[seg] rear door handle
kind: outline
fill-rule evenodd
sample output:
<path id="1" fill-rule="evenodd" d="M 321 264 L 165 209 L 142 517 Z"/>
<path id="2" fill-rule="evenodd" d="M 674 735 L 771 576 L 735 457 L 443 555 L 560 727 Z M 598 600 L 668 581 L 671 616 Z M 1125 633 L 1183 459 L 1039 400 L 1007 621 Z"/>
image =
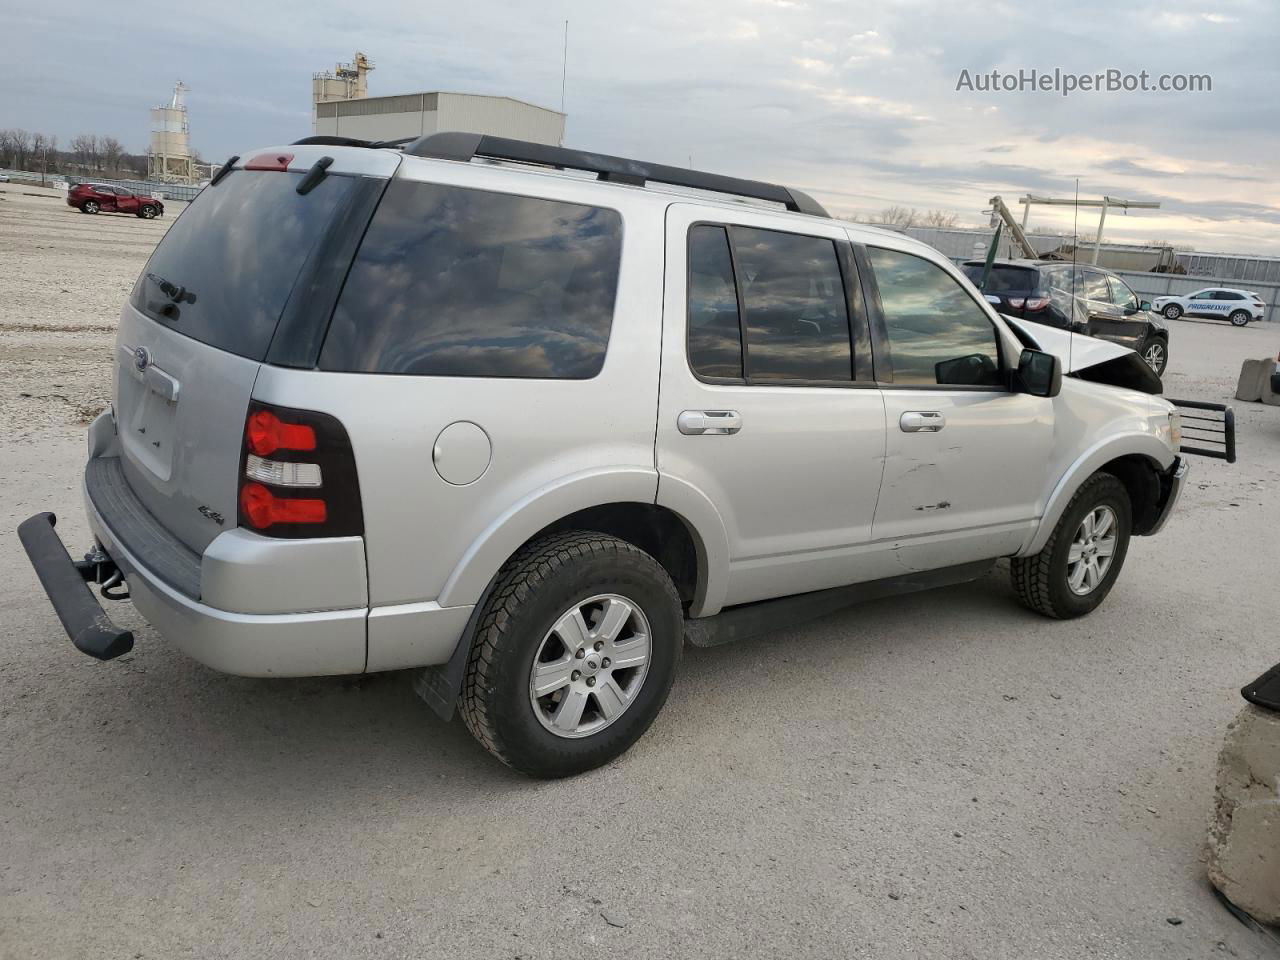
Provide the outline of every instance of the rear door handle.
<path id="1" fill-rule="evenodd" d="M 943 429 L 946 423 L 945 418 L 940 411 L 907 411 L 900 416 L 900 427 L 903 432 L 929 432 L 936 433 Z"/>
<path id="2" fill-rule="evenodd" d="M 738 433 L 742 426 L 742 420 L 737 411 L 729 410 L 686 410 L 679 414 L 677 420 L 678 431 L 686 435 L 729 435 Z"/>

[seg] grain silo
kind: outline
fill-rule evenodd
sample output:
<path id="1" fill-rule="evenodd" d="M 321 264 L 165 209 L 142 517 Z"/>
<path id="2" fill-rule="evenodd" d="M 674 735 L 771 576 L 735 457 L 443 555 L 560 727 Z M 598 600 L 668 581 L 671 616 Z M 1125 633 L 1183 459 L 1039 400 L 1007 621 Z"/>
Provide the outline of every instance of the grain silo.
<path id="1" fill-rule="evenodd" d="M 180 79 L 176 84 L 169 104 L 156 107 L 151 110 L 152 127 L 148 163 L 148 178 L 155 181 L 177 183 L 192 183 L 196 180 L 193 154 L 190 147 L 187 113 L 184 97 L 188 88 Z"/>

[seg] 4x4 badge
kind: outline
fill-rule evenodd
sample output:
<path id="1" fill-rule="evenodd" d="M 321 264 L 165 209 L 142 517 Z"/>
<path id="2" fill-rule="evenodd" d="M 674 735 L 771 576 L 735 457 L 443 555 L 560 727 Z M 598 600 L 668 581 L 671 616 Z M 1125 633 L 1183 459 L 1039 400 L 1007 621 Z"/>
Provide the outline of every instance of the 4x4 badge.
<path id="1" fill-rule="evenodd" d="M 206 506 L 202 505 L 198 507 L 198 512 L 203 516 L 213 521 L 220 526 L 224 525 L 224 517 L 219 513 Z"/>

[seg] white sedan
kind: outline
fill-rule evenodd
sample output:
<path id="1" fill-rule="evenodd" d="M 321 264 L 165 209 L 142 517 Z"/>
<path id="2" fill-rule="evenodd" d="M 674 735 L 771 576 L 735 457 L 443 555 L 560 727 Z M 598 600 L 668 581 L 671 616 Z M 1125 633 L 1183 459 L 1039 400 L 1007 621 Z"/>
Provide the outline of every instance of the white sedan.
<path id="1" fill-rule="evenodd" d="M 1242 327 L 1253 321 L 1262 319 L 1266 308 L 1264 303 L 1256 293 L 1234 288 L 1205 288 L 1183 296 L 1161 296 L 1154 300 L 1152 309 L 1172 320 L 1184 316 L 1228 319 L 1233 325 Z"/>

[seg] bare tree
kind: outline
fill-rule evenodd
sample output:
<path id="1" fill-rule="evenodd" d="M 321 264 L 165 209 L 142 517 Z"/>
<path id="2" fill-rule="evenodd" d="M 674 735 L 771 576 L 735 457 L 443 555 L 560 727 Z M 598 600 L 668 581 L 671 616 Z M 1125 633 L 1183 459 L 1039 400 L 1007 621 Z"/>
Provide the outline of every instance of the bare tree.
<path id="1" fill-rule="evenodd" d="M 0 166 L 8 167 L 12 165 L 12 144 L 11 131 L 8 129 L 0 129 Z"/>
<path id="2" fill-rule="evenodd" d="M 31 152 L 32 136 L 29 131 L 20 128 L 9 131 L 12 145 L 13 166 L 20 170 L 25 169 Z"/>
<path id="3" fill-rule="evenodd" d="M 871 222 L 902 228 L 907 228 L 916 224 L 919 219 L 918 212 L 913 208 L 909 209 L 898 205 L 894 205 L 882 210 L 871 218 Z"/>
<path id="4" fill-rule="evenodd" d="M 953 213 L 948 213 L 942 210 L 936 209 L 931 209 L 924 215 L 923 223 L 928 226 L 943 228 L 952 228 L 957 226 L 958 222 L 958 216 Z"/>
<path id="5" fill-rule="evenodd" d="M 110 172 L 118 172 L 121 158 L 124 152 L 123 145 L 115 138 L 111 136 L 100 137 L 99 150 L 103 170 Z"/>
<path id="6" fill-rule="evenodd" d="M 97 136 L 92 134 L 81 134 L 73 138 L 70 142 L 70 148 L 78 165 L 86 172 L 98 169 L 98 161 L 99 149 Z"/>

